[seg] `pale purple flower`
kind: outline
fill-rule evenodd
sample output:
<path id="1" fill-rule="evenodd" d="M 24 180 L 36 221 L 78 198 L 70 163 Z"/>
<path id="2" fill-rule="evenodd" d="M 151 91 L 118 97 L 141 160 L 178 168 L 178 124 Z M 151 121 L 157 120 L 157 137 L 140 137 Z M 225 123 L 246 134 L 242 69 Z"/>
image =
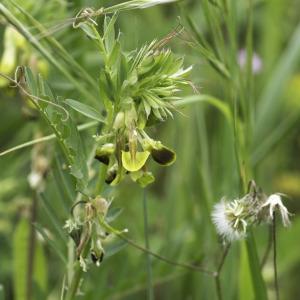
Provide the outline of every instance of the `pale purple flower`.
<path id="1" fill-rule="evenodd" d="M 257 74 L 261 71 L 263 66 L 262 61 L 258 54 L 257 55 L 254 51 L 252 58 L 252 70 L 253 74 Z M 241 68 L 241 69 L 245 69 L 247 61 L 247 52 L 245 49 L 241 49 L 238 54 L 238 62 Z"/>

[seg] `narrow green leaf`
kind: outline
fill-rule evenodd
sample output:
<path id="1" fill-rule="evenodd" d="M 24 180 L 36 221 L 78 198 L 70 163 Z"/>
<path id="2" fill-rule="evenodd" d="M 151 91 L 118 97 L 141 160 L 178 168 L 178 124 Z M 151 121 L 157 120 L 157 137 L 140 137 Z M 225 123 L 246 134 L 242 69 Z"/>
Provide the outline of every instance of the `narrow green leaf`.
<path id="1" fill-rule="evenodd" d="M 51 208 L 48 201 L 46 196 L 44 194 L 40 194 L 38 197 L 42 206 L 48 217 L 53 226 L 62 240 L 63 241 L 64 241 L 66 245 L 67 241 L 67 237 L 65 233 L 62 228 L 63 227 L 62 224 L 60 224 L 57 218 Z"/>
<path id="2" fill-rule="evenodd" d="M 58 256 L 60 258 L 64 265 L 67 265 L 67 260 L 66 256 L 60 248 L 58 244 L 51 238 L 49 236 L 45 230 L 40 224 L 36 223 L 34 225 L 36 229 L 42 236 L 45 240 Z"/>
<path id="3" fill-rule="evenodd" d="M 30 232 L 30 228 L 28 220 L 22 218 L 17 225 L 14 232 L 13 239 L 13 272 L 14 292 L 14 296 L 16 300 L 22 300 L 26 299 L 27 295 L 27 291 L 26 287 L 27 285 L 27 281 L 28 263 L 27 265 L 28 257 L 28 244 Z"/>
<path id="4" fill-rule="evenodd" d="M 127 246 L 127 242 L 123 240 L 119 240 L 113 243 L 112 243 L 105 247 L 105 258 L 108 258 L 114 255 L 120 251 L 126 246 Z"/>
<path id="5" fill-rule="evenodd" d="M 88 174 L 85 154 L 79 133 L 75 124 L 72 118 L 67 112 L 60 98 L 55 98 L 49 87 L 43 81 L 41 77 L 39 77 L 39 87 L 44 87 L 39 90 L 35 86 L 35 79 L 31 71 L 28 67 L 22 67 L 29 92 L 34 96 L 44 99 L 46 97 L 49 104 L 53 103 L 53 105 L 47 105 L 47 107 L 40 105 L 40 101 L 34 101 L 34 103 L 43 117 L 54 132 L 67 161 L 71 174 L 75 177 L 77 189 L 82 190 L 86 188 L 88 181 Z M 46 95 L 40 95 L 40 90 L 47 93 Z"/>
<path id="6" fill-rule="evenodd" d="M 39 240 L 36 241 L 34 256 L 34 268 L 33 275 L 34 291 L 35 299 L 41 299 L 46 297 L 47 293 L 48 270 L 47 261 L 45 253 L 43 246 Z"/>
<path id="7" fill-rule="evenodd" d="M 201 102 L 205 102 L 213 106 L 219 110 L 225 117 L 230 125 L 234 124 L 233 123 L 233 120 L 230 108 L 229 108 L 228 104 L 223 101 L 212 96 L 208 95 L 200 94 L 202 95 L 194 95 L 185 97 L 181 100 L 174 101 L 173 104 L 177 107 L 181 107 L 187 105 Z"/>
<path id="8" fill-rule="evenodd" d="M 107 223 L 111 223 L 112 222 L 123 212 L 123 208 L 121 208 L 115 207 L 117 208 L 113 208 L 109 209 L 107 215 L 105 219 Z"/>
<path id="9" fill-rule="evenodd" d="M 92 107 L 88 105 L 78 101 L 71 99 L 68 99 L 64 100 L 65 103 L 78 112 L 92 119 L 96 120 L 100 122 L 105 123 L 105 121 L 101 113 Z"/>
<path id="10" fill-rule="evenodd" d="M 260 300 L 266 300 L 268 299 L 267 294 L 265 283 L 263 279 L 258 258 L 255 242 L 252 231 L 250 228 L 249 231 L 246 241 L 246 244 L 248 259 L 250 269 L 251 273 L 251 277 L 255 296 L 255 299 Z"/>

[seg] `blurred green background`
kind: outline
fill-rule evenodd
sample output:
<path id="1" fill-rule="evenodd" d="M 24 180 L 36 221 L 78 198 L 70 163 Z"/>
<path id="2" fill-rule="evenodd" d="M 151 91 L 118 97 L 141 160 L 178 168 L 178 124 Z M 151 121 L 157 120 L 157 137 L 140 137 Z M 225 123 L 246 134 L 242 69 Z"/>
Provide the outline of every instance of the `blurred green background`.
<path id="1" fill-rule="evenodd" d="M 253 177 L 266 193 L 282 192 L 289 196 L 286 205 L 293 214 L 291 228 L 278 227 L 278 268 L 281 299 L 298 299 L 300 295 L 300 220 L 298 216 L 300 193 L 300 0 L 262 0 L 253 2 L 254 51 L 261 63 L 260 69 L 254 76 L 255 127 L 250 152 Z M 160 125 L 152 134 L 177 151 L 177 162 L 169 168 L 152 167 L 157 180 L 146 191 L 149 209 L 149 234 L 151 250 L 175 261 L 198 263 L 214 270 L 220 256 L 220 244 L 210 218 L 211 207 L 223 196 L 237 197 L 241 191 L 235 156 L 232 133 L 224 116 L 215 108 L 203 103 L 188 105 L 172 119 Z M 62 229 L 76 195 L 70 187 L 70 176 L 62 170 L 63 158 L 54 140 L 43 144 L 51 166 L 47 174 L 45 192 L 36 199 L 29 187 L 27 179 L 31 169 L 32 153 L 31 146 L 0 157 L 0 299 L 24 299 L 20 290 L 27 275 L 26 262 L 30 256 L 28 242 L 32 222 L 47 233 L 49 240 L 36 236 L 33 277 L 34 287 L 32 299 L 59 299 L 66 267 L 61 256 L 67 256 L 67 235 Z M 80 70 L 64 60 L 57 47 L 47 39 L 54 36 L 58 42 L 77 63 L 82 66 L 96 83 L 102 63 L 96 48 L 80 31 L 64 25 L 63 21 L 76 15 L 81 8 L 114 5 L 117 1 L 19 0 L 15 2 L 46 28 L 61 29 L 56 32 L 49 31 L 45 36 L 39 34 L 35 23 L 9 0 L 2 3 L 29 33 L 38 38 L 38 44 L 43 46 L 79 85 L 84 86 L 90 98 L 99 101 L 99 110 L 102 106 L 98 91 L 82 81 Z M 154 39 L 162 39 L 178 25 L 177 15 L 186 26 L 186 16 L 190 17 L 201 34 L 213 46 L 213 40 L 203 6 L 215 1 L 186 0 L 179 3 L 120 13 L 117 22 L 126 50 L 131 51 Z M 146 299 L 146 255 L 129 246 L 104 261 L 100 268 L 91 267 L 81 287 L 83 295 L 77 299 Z M 51 133 L 38 119 L 24 96 L 1 78 L 0 85 L 0 152 L 33 139 L 37 132 L 43 136 Z M 169 265 L 152 258 L 155 299 L 216 299 L 213 277 Z M 10 52 L 15 58 L 11 70 L 2 65 L 0 71 L 12 77 L 17 65 L 29 65 L 37 72 L 41 72 L 58 95 L 88 103 L 92 103 L 57 66 L 45 59 L 44 55 L 25 38 L 22 42 L 17 36 Z M 180 55 L 184 55 L 186 66 L 193 64 L 191 80 L 202 94 L 208 94 L 226 101 L 226 82 L 199 52 L 189 46 L 184 37 L 176 37 L 167 45 Z M 114 196 L 114 206 L 123 208 L 123 213 L 113 225 L 117 228 L 128 228 L 130 237 L 143 245 L 143 190 L 129 180 L 123 182 L 115 189 L 106 187 L 105 194 Z M 241 299 L 244 278 L 239 277 L 239 243 L 234 243 L 225 264 L 221 277 L 224 299 Z M 245 48 L 247 13 L 247 1 L 238 1 L 236 13 L 237 46 L 240 51 Z M 268 241 L 268 226 L 260 226 L 255 233 L 259 254 L 262 258 Z M 270 299 L 274 299 L 273 273 L 271 255 L 263 271 Z M 0 58 L 4 56 L 7 27 L 13 28 L 2 14 L 0 18 Z M 86 152 L 92 147 L 91 135 L 95 134 L 96 128 L 81 132 Z M 78 125 L 89 121 L 80 114 L 76 115 Z M 33 201 L 37 210 L 33 221 L 30 216 Z M 192 89 L 186 89 L 185 96 L 194 94 Z"/>

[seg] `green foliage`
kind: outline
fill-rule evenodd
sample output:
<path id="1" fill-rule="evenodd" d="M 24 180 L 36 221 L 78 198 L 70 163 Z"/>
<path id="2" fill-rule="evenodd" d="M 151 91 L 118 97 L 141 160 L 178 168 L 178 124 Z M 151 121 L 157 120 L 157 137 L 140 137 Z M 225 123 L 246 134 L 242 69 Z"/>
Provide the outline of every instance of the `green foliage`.
<path id="1" fill-rule="evenodd" d="M 87 184 L 88 178 L 86 160 L 85 155 L 80 138 L 80 136 L 74 123 L 71 116 L 66 111 L 60 98 L 55 98 L 47 84 L 43 80 L 40 75 L 36 81 L 30 69 L 26 67 L 21 69 L 24 73 L 25 81 L 27 86 L 33 102 L 45 120 L 52 129 L 55 134 L 63 152 L 64 152 L 70 173 L 75 177 L 78 190 L 84 190 Z M 44 101 L 45 98 L 50 100 Z"/>
<path id="2" fill-rule="evenodd" d="M 268 193 L 282 192 L 294 200 L 284 202 L 292 213 L 290 230 L 277 226 L 277 259 L 280 299 L 297 299 L 299 292 L 299 248 L 295 239 L 299 233 L 299 146 L 297 142 L 299 127 L 299 0 L 250 1 L 167 1 L 135 0 L 123 2 L 73 1 L 72 7 L 65 1 L 3 0 L 0 5 L 0 73 L 13 78 L 18 64 L 27 66 L 18 69 L 16 80 L 10 84 L 7 77 L 0 78 L 0 111 L 1 117 L 0 140 L 0 262 L 0 299 L 12 299 L 12 286 L 15 299 L 27 299 L 29 255 L 32 248 L 30 233 L 33 228 L 36 236 L 31 284 L 31 299 L 145 299 L 147 294 L 163 299 L 275 299 L 272 247 L 263 265 L 262 261 L 268 244 L 269 227 L 264 225 L 255 228 L 245 241 L 233 242 L 218 277 L 216 273 L 224 249 L 217 236 L 211 220 L 212 207 L 224 196 L 236 200 L 246 193 L 247 183 L 252 178 Z M 84 217 L 86 222 L 78 222 L 82 230 L 68 236 L 67 228 L 63 228 L 66 220 L 76 221 L 70 209 Z M 95 200 L 99 194 L 111 204 L 104 217 Z M 29 222 L 34 197 L 38 203 L 36 216 Z M 260 70 L 252 70 L 252 55 L 260 60 Z M 147 190 L 147 208 L 143 213 L 144 193 L 140 187 Z M 84 274 L 77 260 L 78 254 L 82 265 L 86 264 L 89 274 Z M 36 188 L 30 185 L 30 176 L 39 183 Z M 21 84 L 19 92 L 10 86 Z M 79 285 L 82 295 L 75 296 Z M 170 2 L 164 7 L 153 6 Z"/>

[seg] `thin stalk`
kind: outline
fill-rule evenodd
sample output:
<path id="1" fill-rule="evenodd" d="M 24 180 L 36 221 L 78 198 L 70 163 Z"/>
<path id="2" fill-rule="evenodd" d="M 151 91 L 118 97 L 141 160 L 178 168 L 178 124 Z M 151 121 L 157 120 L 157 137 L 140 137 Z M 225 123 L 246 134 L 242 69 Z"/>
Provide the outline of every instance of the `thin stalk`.
<path id="1" fill-rule="evenodd" d="M 214 275 L 215 279 L 216 288 L 218 300 L 222 300 L 223 299 L 222 292 L 221 284 L 220 279 L 220 274 L 222 269 L 225 262 L 225 260 L 228 254 L 231 244 L 227 244 L 225 249 L 223 253 L 219 264 L 217 270 Z"/>
<path id="2" fill-rule="evenodd" d="M 32 146 L 36 144 L 44 142 L 57 138 L 58 137 L 54 134 L 52 134 L 47 136 L 46 136 L 29 141 L 16 146 L 6 150 L 2 152 L 0 152 L 0 156 L 3 156 L 10 153 L 27 147 Z M 93 122 L 90 122 L 80 125 L 77 127 L 78 131 L 82 131 L 92 127 L 94 127 L 100 122 L 95 121 L 91 121 Z"/>
<path id="3" fill-rule="evenodd" d="M 274 276 L 274 280 L 276 296 L 276 300 L 279 300 L 279 286 L 278 281 L 277 264 L 277 255 L 276 242 L 277 244 L 276 235 L 276 219 L 275 212 L 273 212 L 272 229 L 273 250 L 273 260 Z"/>
<path id="4" fill-rule="evenodd" d="M 272 238 L 273 233 L 273 229 L 272 224 L 269 228 L 268 238 L 268 242 L 267 247 L 264 254 L 263 258 L 260 265 L 260 266 L 262 270 L 265 265 L 269 256 L 272 246 L 273 242 L 273 236 Z"/>
<path id="5" fill-rule="evenodd" d="M 36 191 L 33 191 L 33 199 L 31 207 L 30 226 L 30 233 L 29 237 L 28 254 L 27 266 L 26 291 L 26 299 L 28 300 L 32 299 L 33 278 L 34 262 L 35 249 L 36 239 L 36 231 L 34 225 L 36 221 L 37 211 L 37 198 Z"/>
<path id="6" fill-rule="evenodd" d="M 144 247 L 137 244 L 132 240 L 126 237 L 123 232 L 120 231 L 114 228 L 102 220 L 100 220 L 100 224 L 104 227 L 103 228 L 109 232 L 114 234 L 125 241 L 130 245 L 139 250 L 149 254 L 157 259 L 174 266 L 180 267 L 191 270 L 206 274 L 211 276 L 215 276 L 216 272 L 212 271 L 209 270 L 203 267 L 190 264 L 173 261 L 156 253 L 149 250 Z"/>
<path id="7" fill-rule="evenodd" d="M 148 251 L 150 249 L 149 244 L 149 236 L 148 227 L 149 229 L 148 222 L 148 215 L 147 198 L 147 194 L 146 189 L 144 189 L 143 194 L 143 207 L 144 227 L 145 247 Z M 147 299 L 149 300 L 153 300 L 154 298 L 153 286 L 152 279 L 152 273 L 151 258 L 149 253 L 146 253 L 147 274 Z"/>

